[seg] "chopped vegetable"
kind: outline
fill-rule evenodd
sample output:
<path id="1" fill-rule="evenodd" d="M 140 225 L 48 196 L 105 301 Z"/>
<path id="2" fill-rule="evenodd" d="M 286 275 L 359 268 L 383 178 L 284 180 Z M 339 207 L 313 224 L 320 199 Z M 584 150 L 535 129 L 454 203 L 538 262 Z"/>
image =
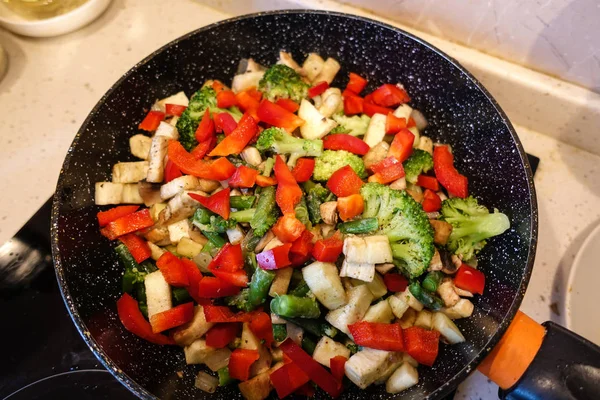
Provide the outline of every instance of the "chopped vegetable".
<path id="1" fill-rule="evenodd" d="M 488 238 L 501 234 L 511 227 L 508 217 L 504 214 L 496 210 L 492 213 L 484 206 L 478 204 L 477 200 L 474 197 L 470 196 L 465 199 L 457 198 L 446 199 L 442 204 L 441 213 L 441 219 L 452 225 L 452 230 L 449 237 L 447 246 L 449 250 L 458 255 L 462 256 L 464 260 L 469 260 L 480 250 L 484 247 Z"/>
<path id="2" fill-rule="evenodd" d="M 411 327 L 404 330 L 404 343 L 406 351 L 410 356 L 414 358 L 417 362 L 428 366 L 432 366 L 438 354 L 439 337 L 440 333 L 433 330 L 428 330 L 417 327 Z"/>
<path id="3" fill-rule="evenodd" d="M 360 136 L 366 133 L 371 119 L 367 115 L 363 114 L 359 116 L 357 115 L 352 116 L 348 116 L 341 114 L 335 114 L 331 117 L 339 124 L 329 133 L 345 133 L 354 136 Z M 361 108 L 362 106 L 362 99 L 358 98 L 361 102 Z M 344 104 L 346 104 L 346 100 L 344 100 Z M 349 115 L 351 114 L 345 113 Z"/>
<path id="4" fill-rule="evenodd" d="M 363 78 L 359 75 L 355 73 L 351 72 L 350 74 L 349 72 L 349 81 L 346 87 L 347 90 L 349 90 L 358 95 L 365 88 L 367 84 L 367 80 Z"/>
<path id="5" fill-rule="evenodd" d="M 228 368 L 229 372 L 229 376 L 234 379 L 245 381 L 249 379 L 250 375 L 250 368 L 254 362 L 259 359 L 259 355 L 258 351 L 238 348 L 233 351 L 230 357 Z"/>
<path id="6" fill-rule="evenodd" d="M 318 261 L 325 262 L 335 262 L 339 256 L 342 252 L 343 246 L 343 242 L 340 237 L 340 235 L 336 233 L 331 237 L 327 239 L 321 239 L 316 242 L 312 250 L 312 254 L 314 258 Z"/>
<path id="7" fill-rule="evenodd" d="M 443 301 L 436 295 L 431 293 L 427 291 L 417 282 L 412 282 L 409 286 L 410 293 L 422 304 L 426 307 L 433 310 L 437 310 L 441 309 L 444 305 Z"/>
<path id="8" fill-rule="evenodd" d="M 386 286 L 389 291 L 394 292 L 402 292 L 408 287 L 408 281 L 402 274 L 386 273 L 383 278 Z"/>
<path id="9" fill-rule="evenodd" d="M 308 382 L 310 379 L 306 373 L 293 362 L 284 365 L 270 374 L 270 379 L 278 394 L 279 398 L 283 398 L 291 394 Z"/>
<path id="10" fill-rule="evenodd" d="M 327 182 L 327 186 L 337 197 L 345 197 L 359 193 L 361 186 L 362 188 L 363 182 L 361 179 L 348 164 L 333 173 Z"/>
<path id="11" fill-rule="evenodd" d="M 384 107 L 394 107 L 399 105 L 410 101 L 410 97 L 408 95 L 405 90 L 397 86 L 390 84 L 384 84 L 377 89 L 372 93 L 373 101 L 377 104 Z"/>
<path id="12" fill-rule="evenodd" d="M 282 268 L 289 266 L 292 263 L 289 259 L 289 252 L 292 245 L 291 243 L 287 243 L 262 252 L 256 255 L 257 262 L 260 267 L 265 270 L 274 270 Z"/>
<path id="13" fill-rule="evenodd" d="M 480 271 L 463 263 L 461 267 L 459 268 L 454 280 L 455 286 L 461 289 L 466 290 L 472 293 L 477 293 L 482 295 L 484 290 L 485 284 L 485 275 Z"/>
<path id="14" fill-rule="evenodd" d="M 347 326 L 356 344 L 374 349 L 393 351 L 405 351 L 401 327 L 397 324 L 375 323 L 362 321 Z"/>
<path id="15" fill-rule="evenodd" d="M 304 124 L 305 121 L 292 112 L 264 98 L 260 104 L 257 111 L 257 115 L 261 121 L 273 126 L 281 128 L 291 134 L 294 130 Z"/>
<path id="16" fill-rule="evenodd" d="M 133 257 L 135 261 L 139 263 L 151 257 L 151 251 L 146 240 L 135 234 L 129 233 L 118 238 L 127 248 L 129 252 Z"/>
<path id="17" fill-rule="evenodd" d="M 440 197 L 434 192 L 429 189 L 425 189 L 422 205 L 424 211 L 429 213 L 430 212 L 435 212 L 440 210 L 442 202 Z"/>
<path id="18" fill-rule="evenodd" d="M 239 154 L 255 136 L 258 131 L 258 127 L 255 119 L 247 113 L 240 120 L 235 130 L 228 135 L 220 142 L 217 145 L 208 155 L 211 156 L 227 156 L 233 154 Z"/>
<path id="19" fill-rule="evenodd" d="M 269 150 L 278 154 L 288 154 L 289 158 L 288 165 L 294 165 L 299 158 L 309 156 L 313 157 L 321 155 L 323 150 L 323 142 L 320 140 L 313 140 L 298 138 L 292 136 L 281 129 L 273 127 L 263 131 L 260 135 L 256 145 L 260 151 L 265 151 Z"/>
<path id="20" fill-rule="evenodd" d="M 101 229 L 101 233 L 110 240 L 113 240 L 119 237 L 154 225 L 154 221 L 151 217 L 148 209 L 144 209 L 133 213 L 122 216 L 113 221 L 109 222 L 105 227 Z"/>
<path id="21" fill-rule="evenodd" d="M 413 151 L 413 146 L 415 138 L 414 134 L 407 129 L 402 129 L 395 135 L 394 139 L 391 144 L 388 152 L 388 156 L 394 156 L 398 161 L 403 162 L 409 158 Z"/>
<path id="22" fill-rule="evenodd" d="M 160 123 L 165 117 L 165 113 L 158 111 L 150 110 L 138 127 L 143 130 L 150 131 L 155 131 L 158 127 Z"/>
<path id="23" fill-rule="evenodd" d="M 460 174 L 454 166 L 454 155 L 449 151 L 449 146 L 443 145 L 434 147 L 433 159 L 435 175 L 442 186 L 447 189 L 449 193 L 457 197 L 466 198 L 468 194 L 468 180 L 465 176 Z"/>
<path id="24" fill-rule="evenodd" d="M 103 227 L 112 222 L 120 218 L 133 213 L 139 209 L 139 206 L 135 205 L 129 206 L 118 206 L 105 211 L 98 212 L 97 217 L 100 227 Z"/>
<path id="25" fill-rule="evenodd" d="M 413 152 L 410 156 L 404 163 L 404 168 L 406 175 L 406 180 L 411 183 L 416 183 L 423 187 L 418 181 L 422 173 L 430 171 L 433 167 L 433 160 L 432 156 L 428 152 L 418 149 L 413 149 Z"/>
<path id="26" fill-rule="evenodd" d="M 313 178 L 318 181 L 327 181 L 336 171 L 345 166 L 350 166 L 357 175 L 361 178 L 365 177 L 366 175 L 364 164 L 361 158 L 353 154 L 343 150 L 333 151 L 335 150 L 325 150 L 322 155 L 316 158 L 315 168 L 313 174 Z"/>
<path id="27" fill-rule="evenodd" d="M 163 345 L 168 344 L 173 344 L 172 340 L 166 336 L 153 332 L 151 325 L 143 316 L 138 307 L 138 303 L 128 294 L 125 292 L 117 302 L 117 309 L 119 318 L 126 329 L 138 336 L 152 343 Z"/>
<path id="28" fill-rule="evenodd" d="M 328 135 L 323 141 L 323 145 L 324 149 L 331 150 L 344 150 L 354 154 L 360 155 L 364 155 L 368 152 L 370 148 L 368 144 L 361 140 L 349 134 L 339 133 L 341 134 L 336 134 Z"/>
<path id="29" fill-rule="evenodd" d="M 265 98 L 274 101 L 281 98 L 288 98 L 298 103 L 307 96 L 309 85 L 304 82 L 299 74 L 291 68 L 282 64 L 275 64 L 266 71 L 259 83 L 258 89 L 263 93 Z"/>
<path id="30" fill-rule="evenodd" d="M 305 297 L 300 297 L 289 295 L 283 295 L 275 298 L 271 301 L 271 311 L 280 316 L 292 318 L 318 318 L 320 315 L 320 310 L 317 302 L 313 299 Z"/>
<path id="31" fill-rule="evenodd" d="M 194 313 L 194 307 L 192 302 L 189 302 L 159 313 L 155 314 L 150 317 L 150 322 L 153 333 L 159 333 L 164 331 L 184 324 L 192 320 Z"/>
<path id="32" fill-rule="evenodd" d="M 277 220 L 279 213 L 276 206 L 276 190 L 272 187 L 266 187 L 261 192 L 256 206 L 256 210 L 250 224 L 256 236 L 263 236 Z"/>
<path id="33" fill-rule="evenodd" d="M 311 177 L 314 170 L 315 164 L 315 160 L 310 158 L 299 158 L 296 162 L 295 166 L 292 170 L 292 174 L 294 178 L 298 183 L 302 183 L 308 181 Z"/>

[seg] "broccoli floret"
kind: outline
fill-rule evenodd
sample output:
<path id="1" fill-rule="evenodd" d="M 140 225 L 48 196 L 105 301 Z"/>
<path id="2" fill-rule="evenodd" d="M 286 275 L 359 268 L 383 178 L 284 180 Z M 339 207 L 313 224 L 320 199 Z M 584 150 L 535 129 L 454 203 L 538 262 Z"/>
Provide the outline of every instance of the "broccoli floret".
<path id="1" fill-rule="evenodd" d="M 311 181 L 307 181 L 304 185 L 304 189 L 306 193 L 306 202 L 309 216 L 310 220 L 313 224 L 317 224 L 321 222 L 322 218 L 320 212 L 320 205 L 324 202 L 335 200 L 335 196 L 328 189 L 317 183 L 317 184 Z"/>
<path id="2" fill-rule="evenodd" d="M 349 165 L 359 177 L 364 178 L 366 177 L 366 172 L 363 160 L 358 156 L 343 150 L 325 150 L 322 155 L 316 158 L 315 167 L 313 173 L 313 178 L 318 181 L 327 181 L 335 171 L 347 165 Z"/>
<path id="3" fill-rule="evenodd" d="M 271 227 L 276 221 L 279 215 L 278 207 L 276 205 L 276 200 L 275 196 L 276 192 L 274 186 L 270 186 L 264 188 L 261 192 L 259 197 L 254 215 L 250 221 L 250 225 L 254 231 L 254 235 L 261 238 Z"/>
<path id="4" fill-rule="evenodd" d="M 360 192 L 365 202 L 365 207 L 363 213 L 363 218 L 378 218 L 379 233 L 387 235 L 391 245 L 395 262 L 405 274 L 411 278 L 415 278 L 421 275 L 428 267 L 435 251 L 433 241 L 433 230 L 425 213 L 419 203 L 405 192 L 392 189 L 387 186 L 376 183 L 367 183 L 362 187 Z"/>
<path id="5" fill-rule="evenodd" d="M 331 117 L 340 124 L 329 133 L 345 133 L 349 134 L 353 136 L 360 136 L 365 134 L 367 130 L 368 126 L 370 122 L 370 117 L 366 114 L 350 116 L 346 116 L 343 114 L 336 114 Z"/>
<path id="6" fill-rule="evenodd" d="M 432 169 L 433 167 L 433 159 L 430 153 L 420 149 L 414 149 L 411 155 L 403 164 L 405 172 L 406 181 L 412 183 L 416 183 L 419 175 Z"/>
<path id="7" fill-rule="evenodd" d="M 189 151 L 197 145 L 195 134 L 197 128 L 207 108 L 210 108 L 211 113 L 217 113 L 226 112 L 230 113 L 235 120 L 238 122 L 242 115 L 241 111 L 236 107 L 232 107 L 228 109 L 223 109 L 217 108 L 216 92 L 209 86 L 205 86 L 194 94 L 190 100 L 188 106 L 179 118 L 177 122 L 176 127 L 179 133 L 179 142 Z"/>
<path id="8" fill-rule="evenodd" d="M 510 228 L 510 221 L 506 215 L 496 210 L 492 213 L 484 206 L 478 204 L 477 200 L 471 196 L 464 199 L 460 198 L 453 198 L 445 200 L 442 204 L 441 213 L 441 219 L 451 224 L 453 228 L 447 244 L 448 249 L 465 260 L 469 260 L 480 250 L 484 247 L 488 238 L 499 235 Z"/>
<path id="9" fill-rule="evenodd" d="M 256 144 L 256 148 L 260 151 L 271 151 L 280 154 L 289 154 L 288 165 L 295 165 L 298 158 L 307 156 L 314 157 L 320 156 L 323 152 L 323 140 L 313 140 L 298 138 L 289 134 L 281 128 L 272 127 L 263 131 L 260 135 Z"/>
<path id="10" fill-rule="evenodd" d="M 291 68 L 282 64 L 275 64 L 268 69 L 259 83 L 258 89 L 263 93 L 265 98 L 272 101 L 282 98 L 288 98 L 298 103 L 307 96 L 309 85 L 303 81 L 301 76 Z"/>

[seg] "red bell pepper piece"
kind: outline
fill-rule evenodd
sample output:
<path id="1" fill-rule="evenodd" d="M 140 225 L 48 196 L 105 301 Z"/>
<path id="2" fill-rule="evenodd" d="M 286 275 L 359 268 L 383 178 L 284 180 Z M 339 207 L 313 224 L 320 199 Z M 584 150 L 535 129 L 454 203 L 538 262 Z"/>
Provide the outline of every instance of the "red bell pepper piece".
<path id="1" fill-rule="evenodd" d="M 256 255 L 257 262 L 260 267 L 265 270 L 273 270 L 283 268 L 288 266 L 292 263 L 289 259 L 289 252 L 292 245 L 291 243 L 286 243 L 272 249 L 262 252 Z"/>
<path id="2" fill-rule="evenodd" d="M 100 226 L 103 227 L 112 222 L 120 218 L 133 213 L 137 211 L 141 207 L 136 205 L 127 205 L 123 206 L 117 206 L 105 211 L 101 211 L 97 213 L 97 218 Z"/>
<path id="3" fill-rule="evenodd" d="M 367 84 L 367 80 L 363 78 L 357 74 L 351 72 L 349 75 L 349 81 L 346 87 L 346 90 L 349 90 L 356 94 L 360 94 L 361 91 L 365 88 Z"/>
<path id="4" fill-rule="evenodd" d="M 466 290 L 473 293 L 477 293 L 483 295 L 485 284 L 485 275 L 480 271 L 463 263 L 456 274 L 454 282 L 455 286 L 461 289 Z"/>
<path id="5" fill-rule="evenodd" d="M 438 353 L 439 341 L 440 333 L 435 330 L 429 330 L 419 327 L 414 326 L 404 330 L 403 332 L 405 349 L 408 354 L 415 359 L 418 363 L 429 366 L 433 366 Z"/>
<path id="6" fill-rule="evenodd" d="M 344 113 L 349 116 L 363 113 L 364 107 L 364 101 L 361 97 L 354 95 L 347 95 L 343 97 L 344 105 Z"/>
<path id="7" fill-rule="evenodd" d="M 331 373 L 336 380 L 341 383 L 345 375 L 345 363 L 349 360 L 343 356 L 335 356 L 330 359 L 330 367 Z"/>
<path id="8" fill-rule="evenodd" d="M 290 99 L 286 99 L 282 98 L 276 101 L 276 104 L 290 112 L 294 113 L 298 111 L 299 107 L 299 104 Z"/>
<path id="9" fill-rule="evenodd" d="M 207 153 L 208 153 L 216 146 L 217 140 L 216 136 L 213 136 L 200 143 L 191 151 L 191 155 L 193 156 L 195 160 L 202 160 Z"/>
<path id="10" fill-rule="evenodd" d="M 239 154 L 254 137 L 258 131 L 258 126 L 255 119 L 246 112 L 239 122 L 235 130 L 223 139 L 209 154 L 211 156 L 227 156 L 233 154 Z"/>
<path id="11" fill-rule="evenodd" d="M 388 151 L 388 156 L 394 156 L 398 161 L 403 162 L 412 154 L 415 137 L 414 134 L 407 129 L 401 129 L 395 136 L 392 142 Z"/>
<path id="12" fill-rule="evenodd" d="M 404 345 L 402 333 L 402 329 L 399 324 L 374 323 L 365 321 L 361 321 L 347 326 L 356 344 L 375 349 L 390 351 L 404 351 Z"/>
<path id="13" fill-rule="evenodd" d="M 278 397 L 282 399 L 303 387 L 309 382 L 310 378 L 294 362 L 290 362 L 279 368 L 270 374 L 270 379 L 277 392 Z"/>
<path id="14" fill-rule="evenodd" d="M 211 117 L 209 109 L 207 108 L 204 113 L 202 118 L 195 132 L 195 137 L 198 142 L 201 143 L 210 139 L 215 133 L 215 127 L 214 122 Z"/>
<path id="15" fill-rule="evenodd" d="M 258 170 L 242 165 L 237 168 L 235 173 L 233 174 L 228 183 L 230 187 L 241 188 L 250 188 L 254 186 L 258 175 Z"/>
<path id="16" fill-rule="evenodd" d="M 382 114 L 387 116 L 388 114 L 393 112 L 393 110 L 389 108 L 383 107 L 368 101 L 366 96 L 364 102 L 363 107 L 363 112 L 369 116 L 370 117 L 377 113 L 378 114 Z"/>
<path id="17" fill-rule="evenodd" d="M 347 165 L 334 172 L 327 182 L 327 186 L 337 197 L 344 197 L 359 193 L 360 189 L 364 183 L 349 165 Z"/>
<path id="18" fill-rule="evenodd" d="M 177 116 L 181 116 L 183 112 L 187 109 L 187 106 L 175 104 L 165 104 L 165 108 L 167 116 L 168 115 Z"/>
<path id="19" fill-rule="evenodd" d="M 119 318 L 126 329 L 136 335 L 152 343 L 161 345 L 174 344 L 173 340 L 164 335 L 154 333 L 150 324 L 144 317 L 139 308 L 138 303 L 135 299 L 125 292 L 117 302 L 117 310 Z"/>
<path id="20" fill-rule="evenodd" d="M 329 84 L 325 81 L 322 81 L 317 83 L 310 88 L 308 90 L 308 98 L 312 98 L 321 94 L 326 90 L 329 88 Z"/>
<path id="21" fill-rule="evenodd" d="M 270 374 L 270 379 L 277 392 L 278 397 L 282 399 L 298 390 L 308 383 L 310 379 L 294 362 L 290 362 L 279 368 Z"/>
<path id="22" fill-rule="evenodd" d="M 274 171 L 278 184 L 276 192 L 276 202 L 284 214 L 290 213 L 294 213 L 294 208 L 302 198 L 302 191 L 298 185 L 292 174 L 287 166 L 278 154 L 275 159 Z"/>
<path id="23" fill-rule="evenodd" d="M 119 237 L 119 240 L 124 243 L 127 248 L 136 261 L 139 263 L 147 259 L 151 256 L 151 251 L 147 241 L 135 234 L 131 233 Z"/>
<path id="24" fill-rule="evenodd" d="M 372 93 L 373 97 L 373 102 L 378 105 L 385 107 L 395 107 L 401 104 L 409 102 L 410 98 L 405 90 L 395 85 L 389 84 L 383 84 L 377 89 Z"/>
<path id="25" fill-rule="evenodd" d="M 113 221 L 108 223 L 105 227 L 101 229 L 101 234 L 108 238 L 109 240 L 113 240 L 121 236 L 143 229 L 150 227 L 154 225 L 154 221 L 152 218 L 148 209 L 144 209 L 133 213 L 125 215 Z"/>
<path id="26" fill-rule="evenodd" d="M 344 221 L 350 220 L 359 215 L 363 212 L 364 208 L 364 200 L 360 194 L 354 194 L 349 196 L 343 197 L 339 197 L 337 200 L 337 208 L 340 218 Z"/>
<path id="27" fill-rule="evenodd" d="M 214 80 L 211 86 L 214 91 L 218 94 L 220 91 L 225 90 L 225 85 L 221 82 L 217 80 Z"/>
<path id="28" fill-rule="evenodd" d="M 220 158 L 210 162 L 196 159 L 192 154 L 187 152 L 179 142 L 172 140 L 168 146 L 168 157 L 183 173 L 205 179 L 216 180 L 227 180 L 235 171 L 235 166 L 225 158 Z"/>
<path id="29" fill-rule="evenodd" d="M 194 313 L 194 306 L 193 302 L 189 302 L 151 316 L 150 321 L 153 333 L 159 333 L 164 331 L 184 324 L 192 320 Z"/>
<path id="30" fill-rule="evenodd" d="M 249 379 L 251 365 L 259 359 L 259 354 L 257 350 L 253 350 L 243 349 L 238 348 L 233 351 L 230 357 L 228 366 L 229 372 L 230 377 L 241 381 L 245 381 Z"/>
<path id="31" fill-rule="evenodd" d="M 212 277 L 206 276 L 199 282 L 198 295 L 201 298 L 215 298 L 231 296 L 235 295 L 240 292 L 240 287 L 232 285 L 228 283 L 217 277 Z"/>
<path id="32" fill-rule="evenodd" d="M 314 247 L 312 240 L 314 236 L 309 230 L 305 229 L 301 236 L 292 243 L 289 254 L 289 258 L 293 266 L 299 266 L 303 264 L 310 259 L 311 255 L 312 248 Z"/>
<path id="33" fill-rule="evenodd" d="M 182 173 L 179 169 L 172 161 L 168 160 L 165 166 L 165 171 L 164 175 L 165 179 L 165 182 L 169 182 L 183 175 Z"/>
<path id="34" fill-rule="evenodd" d="M 210 347 L 217 348 L 224 348 L 235 339 L 240 329 L 240 325 L 237 323 L 218 323 L 211 328 L 206 334 L 206 345 Z"/>
<path id="35" fill-rule="evenodd" d="M 170 285 L 180 287 L 189 286 L 189 280 L 187 274 L 186 269 L 181 262 L 182 261 L 170 252 L 166 251 L 157 261 L 156 264 L 158 268 L 162 273 L 164 278 Z"/>
<path id="36" fill-rule="evenodd" d="M 417 181 L 417 185 L 418 185 L 424 188 L 429 189 L 435 192 L 439 191 L 439 184 L 438 180 L 434 177 L 425 175 L 419 175 Z"/>
<path id="37" fill-rule="evenodd" d="M 233 245 L 227 242 L 219 251 L 208 265 L 208 269 L 211 270 L 218 269 L 231 272 L 239 270 L 243 268 L 244 264 L 242 249 L 240 244 Z"/>
<path id="38" fill-rule="evenodd" d="M 343 150 L 359 155 L 365 155 L 370 149 L 369 145 L 362 140 L 358 138 L 348 134 L 332 134 L 327 136 L 326 136 L 323 142 L 324 149 L 337 150 Z"/>
<path id="39" fill-rule="evenodd" d="M 300 183 L 308 181 L 311 177 L 314 170 L 315 160 L 311 158 L 299 158 L 296 163 L 296 164 L 292 170 L 292 174 L 296 182 Z"/>
<path id="40" fill-rule="evenodd" d="M 227 136 L 233 132 L 237 126 L 237 123 L 233 117 L 227 111 L 222 113 L 218 113 L 214 115 L 214 119 L 215 125 L 217 131 L 221 131 Z"/>
<path id="41" fill-rule="evenodd" d="M 228 284 L 238 287 L 244 287 L 248 286 L 248 276 L 244 270 L 231 271 L 227 271 L 220 269 L 214 269 L 210 271 L 218 278 L 222 281 Z"/>
<path id="42" fill-rule="evenodd" d="M 433 212 L 441 210 L 441 204 L 442 202 L 440 198 L 436 193 L 429 189 L 425 189 L 424 196 L 422 203 L 423 210 L 426 212 Z"/>
<path id="43" fill-rule="evenodd" d="M 402 163 L 398 161 L 395 157 L 391 156 L 371 166 L 371 169 L 376 173 L 369 178 L 369 182 L 377 182 L 382 184 L 386 184 L 392 182 L 405 176 L 405 172 Z"/>
<path id="44" fill-rule="evenodd" d="M 199 283 L 203 277 L 198 267 L 192 260 L 185 258 L 181 258 L 180 261 L 185 272 L 188 278 L 189 285 L 188 285 L 187 289 L 191 297 L 195 300 L 200 303 L 201 299 L 198 295 L 198 289 Z"/>
<path id="45" fill-rule="evenodd" d="M 397 117 L 392 113 L 388 113 L 387 115 L 386 122 L 386 134 L 394 134 L 407 127 L 406 119 Z"/>
<path id="46" fill-rule="evenodd" d="M 335 398 L 340 395 L 343 388 L 335 378 L 322 366 L 303 350 L 294 342 L 288 337 L 280 346 L 281 350 L 301 369 L 307 374 L 310 379 L 331 396 Z"/>
<path id="47" fill-rule="evenodd" d="M 306 227 L 302 222 L 298 220 L 294 214 L 289 213 L 279 218 L 276 224 L 272 227 L 272 231 L 280 241 L 285 243 L 292 242 L 299 238 L 304 231 L 305 231 Z"/>
<path id="48" fill-rule="evenodd" d="M 411 117 L 409 117 L 407 124 L 407 128 L 417 127 L 416 126 L 416 121 Z"/>
<path id="49" fill-rule="evenodd" d="M 264 312 L 256 312 L 252 318 L 249 324 L 249 328 L 252 332 L 257 338 L 265 343 L 267 347 L 271 347 L 274 341 L 273 333 L 273 329 L 271 320 L 270 315 Z"/>
<path id="50" fill-rule="evenodd" d="M 236 98 L 239 108 L 246 113 L 252 116 L 256 120 L 254 121 L 259 121 L 258 113 L 257 113 L 260 102 L 260 99 L 257 100 L 249 91 L 244 91 L 236 94 Z"/>
<path id="51" fill-rule="evenodd" d="M 312 254 L 314 258 L 318 261 L 325 262 L 335 262 L 341 254 L 343 247 L 343 241 L 339 232 L 336 232 L 333 236 L 327 239 L 321 239 L 316 242 L 312 250 Z"/>
<path id="52" fill-rule="evenodd" d="M 207 322 L 218 323 L 248 322 L 250 322 L 257 312 L 243 312 L 233 313 L 229 307 L 225 306 L 219 306 L 208 304 L 203 306 L 203 311 Z"/>
<path id="53" fill-rule="evenodd" d="M 218 92 L 216 97 L 217 99 L 217 107 L 220 108 L 226 109 L 237 105 L 237 101 L 236 96 L 234 92 L 230 90 L 223 90 L 219 92 Z"/>
<path id="54" fill-rule="evenodd" d="M 225 219 L 228 219 L 230 214 L 230 189 L 226 188 L 208 197 L 193 193 L 189 193 L 189 196 L 211 211 L 219 215 Z"/>
<path id="55" fill-rule="evenodd" d="M 267 177 L 262 175 L 258 175 L 256 178 L 256 184 L 261 187 L 273 186 L 277 184 L 277 180 L 273 177 Z"/>
<path id="56" fill-rule="evenodd" d="M 401 274 L 393 273 L 388 273 L 383 276 L 385 284 L 388 290 L 392 292 L 403 292 L 408 285 L 408 279 Z"/>
<path id="57" fill-rule="evenodd" d="M 258 107 L 257 114 L 260 120 L 270 125 L 282 128 L 291 133 L 297 128 L 303 124 L 304 120 L 295 114 L 280 106 L 265 99 L 263 99 Z"/>
<path id="58" fill-rule="evenodd" d="M 165 117 L 165 113 L 158 111 L 149 111 L 148 113 L 138 127 L 143 130 L 150 131 L 155 131 L 158 127 L 161 121 L 163 121 Z"/>
<path id="59" fill-rule="evenodd" d="M 468 179 L 463 175 L 458 172 L 454 166 L 454 157 L 446 144 L 441 146 L 436 146 L 433 153 L 434 169 L 435 174 L 440 184 L 447 189 L 449 193 L 457 197 L 466 198 L 468 195 Z"/>
<path id="60" fill-rule="evenodd" d="M 258 102 L 260 102 L 262 98 L 262 92 L 260 91 L 255 87 L 250 87 L 252 88 L 246 89 L 246 91 L 249 95 L 251 97 L 257 101 Z"/>

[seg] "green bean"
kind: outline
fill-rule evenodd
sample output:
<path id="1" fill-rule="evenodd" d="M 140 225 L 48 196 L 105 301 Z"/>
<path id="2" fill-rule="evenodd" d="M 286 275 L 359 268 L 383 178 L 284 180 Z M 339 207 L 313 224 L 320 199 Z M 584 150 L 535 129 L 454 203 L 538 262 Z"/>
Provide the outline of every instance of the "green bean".
<path id="1" fill-rule="evenodd" d="M 378 223 L 377 218 L 365 218 L 352 221 L 345 222 L 338 225 L 338 229 L 343 233 L 350 234 L 368 234 L 374 232 L 378 229 Z"/>
<path id="2" fill-rule="evenodd" d="M 317 301 L 311 298 L 300 297 L 289 295 L 283 295 L 275 298 L 271 301 L 271 311 L 278 315 L 283 317 L 314 318 L 318 318 L 320 315 L 320 311 Z"/>
<path id="3" fill-rule="evenodd" d="M 422 288 L 432 293 L 435 293 L 443 277 L 443 273 L 440 271 L 431 271 L 425 277 L 421 284 Z"/>
<path id="4" fill-rule="evenodd" d="M 238 210 L 242 210 L 251 208 L 254 203 L 256 199 L 256 196 L 243 195 L 241 196 L 231 196 L 230 199 L 230 207 Z"/>
<path id="5" fill-rule="evenodd" d="M 409 289 L 412 295 L 427 308 L 434 310 L 440 310 L 444 305 L 443 301 L 437 296 L 424 290 L 418 282 L 414 282 L 409 285 Z"/>
<path id="6" fill-rule="evenodd" d="M 274 340 L 277 342 L 283 342 L 287 337 L 287 331 L 286 324 L 273 324 L 273 330 Z"/>
<path id="7" fill-rule="evenodd" d="M 310 355 L 312 356 L 314 352 L 316 347 L 316 343 L 311 338 L 306 335 L 304 335 L 302 339 L 301 346 L 303 349 L 305 351 Z"/>

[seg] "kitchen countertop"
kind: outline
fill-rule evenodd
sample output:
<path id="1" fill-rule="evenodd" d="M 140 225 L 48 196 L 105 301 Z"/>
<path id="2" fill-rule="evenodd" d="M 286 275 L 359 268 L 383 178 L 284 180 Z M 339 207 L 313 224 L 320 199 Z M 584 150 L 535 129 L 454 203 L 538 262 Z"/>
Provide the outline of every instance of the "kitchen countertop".
<path id="1" fill-rule="evenodd" d="M 118 78 L 132 66 L 154 50 L 183 34 L 233 15 L 189 0 L 159 1 L 114 0 L 108 10 L 96 21 L 79 31 L 56 38 L 35 39 L 16 36 L 0 29 L 0 43 L 8 53 L 9 67 L 7 74 L 0 82 L 0 108 L 5 116 L 0 122 L 0 167 L 10 194 L 0 197 L 0 244 L 10 238 L 53 193 L 62 163 L 72 139 L 92 107 Z M 539 202 L 540 222 L 538 252 L 531 282 L 521 309 L 540 322 L 551 320 L 564 324 L 564 302 L 567 291 L 566 283 L 573 258 L 585 237 L 600 219 L 600 181 L 596 176 L 600 167 L 600 157 L 523 126 L 515 126 L 527 151 L 539 157 L 541 161 L 535 180 Z M 476 371 L 460 388 L 457 398 L 496 398 L 497 388 Z"/>

